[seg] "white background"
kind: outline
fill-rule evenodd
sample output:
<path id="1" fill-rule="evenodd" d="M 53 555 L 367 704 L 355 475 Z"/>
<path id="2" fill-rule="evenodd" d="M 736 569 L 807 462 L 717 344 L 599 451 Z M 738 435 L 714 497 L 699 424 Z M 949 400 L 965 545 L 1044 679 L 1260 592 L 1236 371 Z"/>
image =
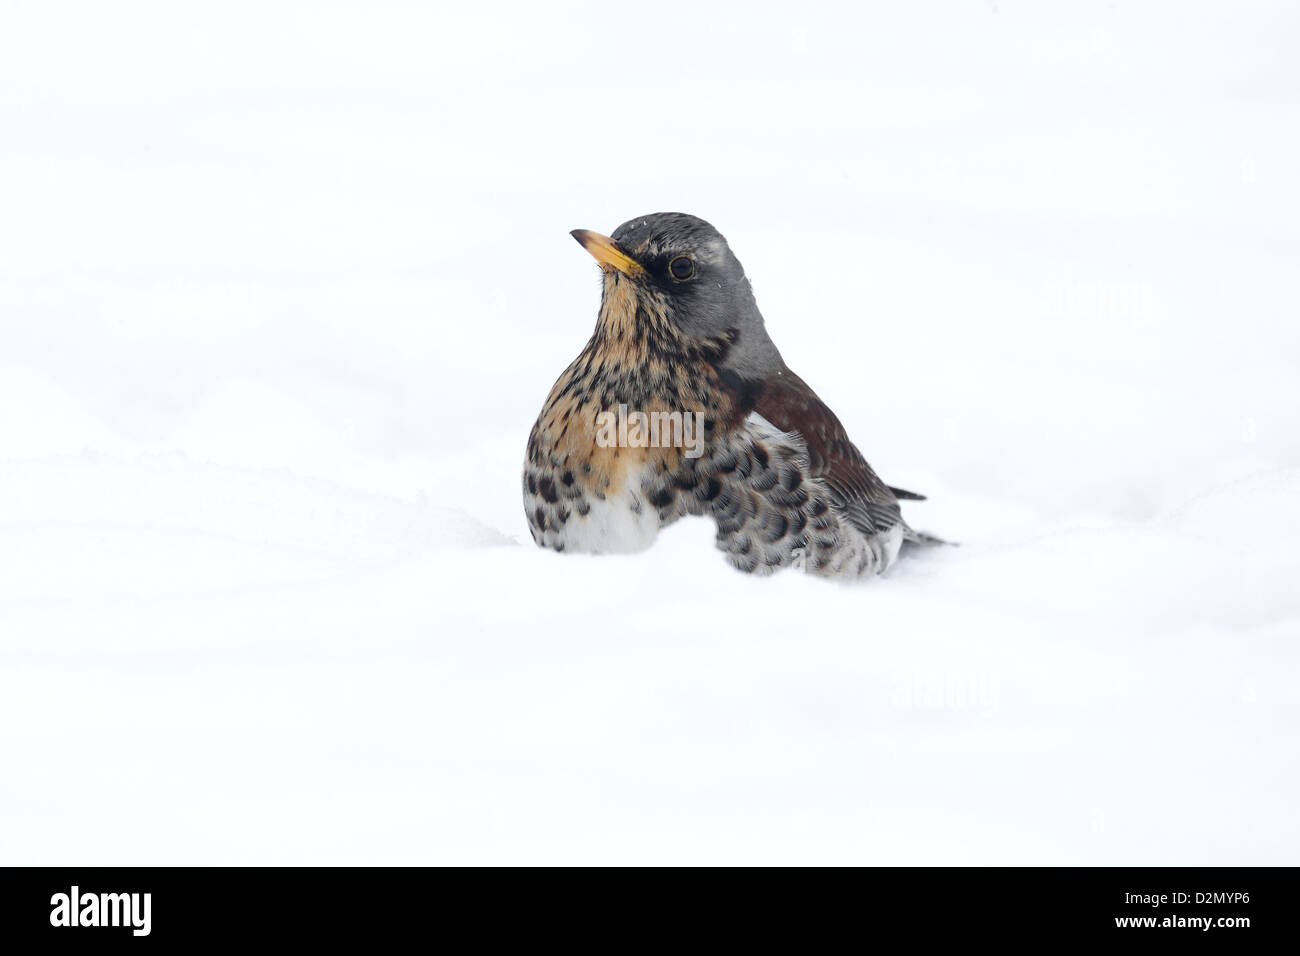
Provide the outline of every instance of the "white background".
<path id="1" fill-rule="evenodd" d="M 1300 10 L 1283 3 L 616 4 L 7 4 L 0 8 L 0 862 L 12 864 L 599 862 L 1247 864 L 1296 862 L 1300 479 L 1300 186 Z M 963 543 L 902 562 L 885 578 L 845 587 L 790 574 L 750 580 L 726 566 L 703 519 L 678 523 L 643 555 L 597 558 L 542 553 L 529 542 L 518 491 L 524 441 L 551 383 L 591 334 L 599 295 L 597 267 L 567 235 L 664 209 L 697 213 L 724 231 L 751 275 L 772 336 L 889 482 L 930 494 L 904 508 L 911 523 Z"/>

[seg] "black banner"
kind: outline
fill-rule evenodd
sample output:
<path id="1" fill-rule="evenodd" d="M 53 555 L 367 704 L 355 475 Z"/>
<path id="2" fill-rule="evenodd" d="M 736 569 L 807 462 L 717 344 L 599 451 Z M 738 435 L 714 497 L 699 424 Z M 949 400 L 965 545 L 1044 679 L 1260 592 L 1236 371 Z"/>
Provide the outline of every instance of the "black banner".
<path id="1" fill-rule="evenodd" d="M 607 947 L 649 943 L 798 939 L 818 949 L 839 937 L 866 943 L 898 938 L 929 948 L 939 942 L 1129 942 L 1136 946 L 1201 945 L 1235 948 L 1255 942 L 1285 943 L 1294 937 L 1291 869 L 1229 868 L 1111 869 L 872 869 L 808 872 L 625 870 L 610 873 L 454 872 L 444 869 L 278 869 L 274 868 L 14 869 L 0 870 L 0 938 L 9 952 L 25 952 L 9 944 L 135 947 L 280 942 L 395 944 L 417 937 L 446 940 L 448 933 L 472 930 L 482 939 L 521 933 L 535 945 L 602 941 Z"/>

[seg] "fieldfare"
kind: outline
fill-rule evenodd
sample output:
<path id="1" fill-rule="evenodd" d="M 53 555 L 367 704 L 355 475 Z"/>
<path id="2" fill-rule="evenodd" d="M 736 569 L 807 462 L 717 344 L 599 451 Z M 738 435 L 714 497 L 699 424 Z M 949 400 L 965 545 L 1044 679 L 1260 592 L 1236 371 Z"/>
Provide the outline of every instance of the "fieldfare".
<path id="1" fill-rule="evenodd" d="M 532 536 L 538 545 L 569 552 L 629 552 L 648 548 L 661 528 L 684 515 L 708 515 L 716 521 L 718 546 L 737 569 L 760 574 L 791 566 L 830 577 L 854 577 L 885 571 L 906 543 L 942 543 L 907 526 L 898 501 L 924 497 L 883 484 L 850 439 L 838 418 L 784 361 L 767 332 L 745 271 L 721 234 L 703 220 L 682 213 L 659 213 L 625 222 L 609 237 L 581 229 L 572 233 L 603 269 L 603 292 L 595 333 L 554 385 L 528 438 L 522 493 Z"/>

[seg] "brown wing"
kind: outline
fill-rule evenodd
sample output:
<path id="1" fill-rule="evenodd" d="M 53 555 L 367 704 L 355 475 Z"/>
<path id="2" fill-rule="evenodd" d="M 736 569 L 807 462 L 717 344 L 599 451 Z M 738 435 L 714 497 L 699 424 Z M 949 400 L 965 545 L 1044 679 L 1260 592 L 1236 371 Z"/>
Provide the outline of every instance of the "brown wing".
<path id="1" fill-rule="evenodd" d="M 878 534 L 902 522 L 901 514 L 896 495 L 879 478 L 850 439 L 837 417 L 799 376 L 787 369 L 767 380 L 754 406 L 754 411 L 783 431 L 797 433 L 807 444 L 810 474 L 823 480 L 835 499 L 834 504 L 851 523 L 867 536 Z"/>

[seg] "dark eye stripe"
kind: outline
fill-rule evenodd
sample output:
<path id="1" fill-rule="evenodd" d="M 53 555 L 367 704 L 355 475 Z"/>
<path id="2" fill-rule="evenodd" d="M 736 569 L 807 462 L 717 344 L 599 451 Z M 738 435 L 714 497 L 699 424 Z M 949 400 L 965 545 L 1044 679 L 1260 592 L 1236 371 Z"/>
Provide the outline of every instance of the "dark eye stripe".
<path id="1" fill-rule="evenodd" d="M 669 265 L 670 274 L 677 280 L 682 281 L 690 278 L 694 275 L 695 267 L 694 261 L 688 256 L 678 256 L 671 261 Z"/>

